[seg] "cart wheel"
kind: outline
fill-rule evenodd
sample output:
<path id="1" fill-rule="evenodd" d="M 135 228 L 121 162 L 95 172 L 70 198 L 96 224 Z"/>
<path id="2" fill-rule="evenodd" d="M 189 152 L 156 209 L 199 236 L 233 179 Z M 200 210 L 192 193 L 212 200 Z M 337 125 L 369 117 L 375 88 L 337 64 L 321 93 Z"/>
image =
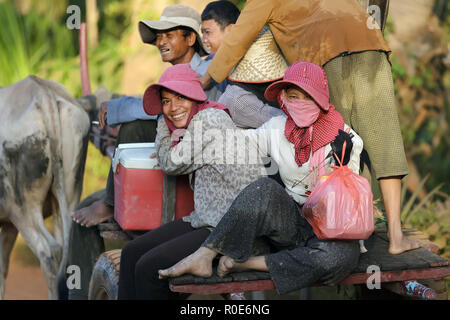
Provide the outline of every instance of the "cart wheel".
<path id="1" fill-rule="evenodd" d="M 89 287 L 89 291 L 88 300 L 117 300 L 118 294 L 118 287 L 120 264 L 121 249 L 117 249 L 105 252 L 100 256 L 93 269 Z"/>

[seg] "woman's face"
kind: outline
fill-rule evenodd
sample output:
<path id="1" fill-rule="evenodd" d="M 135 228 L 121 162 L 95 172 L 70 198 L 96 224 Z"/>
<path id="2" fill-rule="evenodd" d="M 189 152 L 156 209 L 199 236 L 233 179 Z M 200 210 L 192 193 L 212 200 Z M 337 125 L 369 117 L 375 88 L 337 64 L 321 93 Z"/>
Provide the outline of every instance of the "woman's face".
<path id="1" fill-rule="evenodd" d="M 304 91 L 299 88 L 293 87 L 290 87 L 286 88 L 286 94 L 288 101 L 303 100 L 312 100 L 312 98 Z"/>
<path id="2" fill-rule="evenodd" d="M 161 101 L 163 112 L 167 119 L 173 123 L 176 128 L 185 128 L 193 105 L 194 101 L 187 98 L 175 92 L 163 89 L 161 91 Z"/>

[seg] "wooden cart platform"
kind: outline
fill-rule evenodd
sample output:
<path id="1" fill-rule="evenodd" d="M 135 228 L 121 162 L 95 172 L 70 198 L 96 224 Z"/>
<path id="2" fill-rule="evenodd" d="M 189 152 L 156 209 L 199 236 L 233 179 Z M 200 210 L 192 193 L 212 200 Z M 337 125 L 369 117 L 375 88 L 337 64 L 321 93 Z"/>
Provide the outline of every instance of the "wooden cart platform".
<path id="1" fill-rule="evenodd" d="M 413 229 L 405 229 L 404 233 L 409 237 L 418 238 L 429 246 L 426 248 L 420 248 L 397 255 L 391 255 L 388 251 L 388 237 L 384 230 L 375 232 L 365 243 L 368 252 L 361 255 L 358 267 L 345 279 L 339 284 L 343 285 L 354 284 L 366 285 L 367 281 L 372 283 L 373 274 L 368 267 L 373 266 L 378 266 L 380 271 L 380 280 L 382 288 L 403 295 L 413 296 L 424 299 L 435 299 L 435 293 L 424 286 L 419 293 L 417 285 L 409 285 L 408 280 L 441 279 L 450 276 L 450 270 L 449 261 L 435 254 L 438 248 L 429 242 L 423 234 Z M 185 293 L 210 294 L 269 290 L 276 290 L 268 272 L 247 272 L 233 273 L 223 278 L 219 277 L 215 274 L 209 278 L 203 278 L 190 275 L 185 275 L 170 280 L 170 287 L 172 291 Z M 312 286 L 319 286 L 319 283 Z"/>

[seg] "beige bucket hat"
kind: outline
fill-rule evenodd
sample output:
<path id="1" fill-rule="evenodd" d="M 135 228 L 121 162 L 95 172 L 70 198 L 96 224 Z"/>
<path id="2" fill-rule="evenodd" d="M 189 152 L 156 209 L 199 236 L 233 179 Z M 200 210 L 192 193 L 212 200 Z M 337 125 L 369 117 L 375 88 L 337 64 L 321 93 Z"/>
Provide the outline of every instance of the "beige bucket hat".
<path id="1" fill-rule="evenodd" d="M 170 29 L 182 26 L 191 28 L 196 33 L 198 46 L 200 49 L 199 55 L 203 56 L 209 53 L 207 49 L 203 44 L 199 33 L 201 22 L 201 16 L 197 11 L 190 7 L 183 5 L 173 5 L 165 8 L 162 13 L 160 20 L 156 21 L 152 20 L 141 20 L 139 23 L 139 31 L 141 38 L 144 43 L 155 44 L 156 36 L 156 32 Z"/>
<path id="2" fill-rule="evenodd" d="M 277 44 L 269 27 L 265 26 L 258 35 L 257 37 L 246 53 L 229 76 L 228 79 L 236 82 L 255 83 L 276 81 L 283 77 L 288 65 Z"/>

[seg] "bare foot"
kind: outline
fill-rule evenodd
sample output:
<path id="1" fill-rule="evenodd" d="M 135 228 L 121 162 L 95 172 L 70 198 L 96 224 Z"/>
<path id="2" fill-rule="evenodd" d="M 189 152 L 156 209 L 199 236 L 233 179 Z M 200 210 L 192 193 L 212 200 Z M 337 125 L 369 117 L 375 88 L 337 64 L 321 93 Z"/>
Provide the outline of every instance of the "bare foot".
<path id="1" fill-rule="evenodd" d="M 394 239 L 390 237 L 389 253 L 394 254 L 398 254 L 411 250 L 416 249 L 425 245 L 421 242 L 417 240 L 411 239 L 402 235 L 399 239 Z"/>
<path id="2" fill-rule="evenodd" d="M 244 271 L 249 269 L 249 267 L 247 267 L 246 262 L 242 262 L 242 263 L 237 262 L 232 258 L 228 256 L 222 256 L 219 261 L 219 263 L 217 269 L 217 273 L 220 277 L 224 277 L 228 274 L 232 272 L 239 272 Z"/>
<path id="3" fill-rule="evenodd" d="M 98 200 L 89 206 L 76 211 L 72 213 L 72 219 L 76 222 L 83 226 L 87 227 L 91 227 L 99 224 L 113 217 L 114 213 L 113 208 L 105 204 L 103 200 Z"/>
<path id="4" fill-rule="evenodd" d="M 167 269 L 161 270 L 158 271 L 160 279 L 171 277 L 177 277 L 187 273 L 198 276 L 206 278 L 212 276 L 212 262 L 217 253 L 209 248 L 204 247 L 200 247 L 197 251 L 183 259 L 173 266 Z"/>

